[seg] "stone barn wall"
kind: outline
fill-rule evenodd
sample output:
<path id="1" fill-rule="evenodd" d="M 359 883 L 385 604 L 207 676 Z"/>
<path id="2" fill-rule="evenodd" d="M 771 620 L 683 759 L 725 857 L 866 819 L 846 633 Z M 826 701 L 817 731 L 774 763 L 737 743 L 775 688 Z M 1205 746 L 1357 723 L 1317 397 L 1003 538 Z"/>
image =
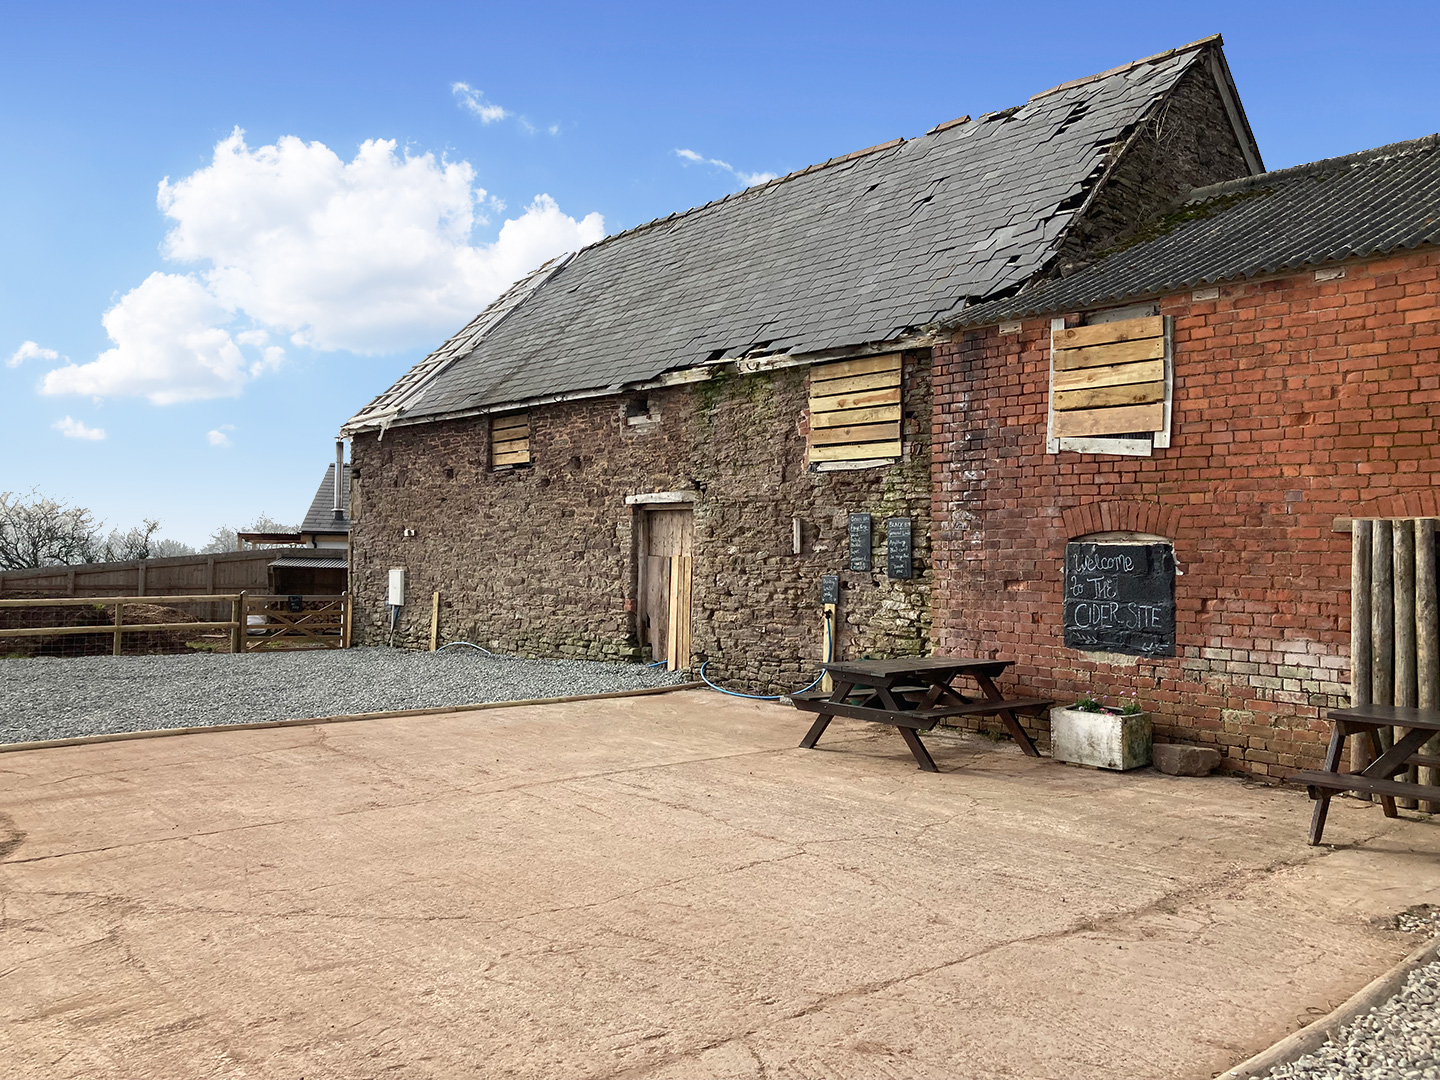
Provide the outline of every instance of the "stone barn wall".
<path id="1" fill-rule="evenodd" d="M 904 368 L 904 459 L 891 467 L 813 474 L 806 467 L 808 367 L 745 375 L 727 371 L 708 381 L 649 392 L 541 406 L 531 410 L 530 467 L 490 470 L 486 418 L 390 428 L 381 439 L 371 432 L 353 440 L 352 581 L 357 597 L 354 631 L 356 643 L 381 643 L 386 639 L 386 576 L 390 566 L 407 569 L 407 600 L 395 640 L 412 648 L 427 644 L 432 591 L 442 593 L 441 639 L 464 637 L 498 650 L 530 656 L 641 660 L 635 624 L 634 532 L 626 495 L 679 490 L 695 491 L 693 649 L 696 660 L 710 659 L 709 677 L 744 690 L 771 692 L 797 689 L 815 677 L 821 642 L 820 575 L 841 573 L 840 656 L 921 654 L 929 650 L 930 409 L 928 351 L 906 353 Z M 894 582 L 885 575 L 883 519 L 909 515 L 914 521 L 915 578 Z M 848 514 L 874 514 L 875 572 L 846 572 Z M 656 424 L 626 424 L 627 407 L 644 397 Z M 792 522 L 802 521 L 802 555 L 793 554 Z"/>

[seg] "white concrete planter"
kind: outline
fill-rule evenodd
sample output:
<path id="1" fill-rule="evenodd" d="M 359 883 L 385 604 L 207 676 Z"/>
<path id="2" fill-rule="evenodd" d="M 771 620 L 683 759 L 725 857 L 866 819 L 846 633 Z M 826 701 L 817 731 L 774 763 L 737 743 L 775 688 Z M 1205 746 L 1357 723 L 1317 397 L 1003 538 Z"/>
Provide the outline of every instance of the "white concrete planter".
<path id="1" fill-rule="evenodd" d="M 1124 771 L 1151 764 L 1152 725 L 1148 713 L 1124 715 L 1102 712 L 1089 712 L 1068 708 L 1052 708 L 1050 712 L 1051 728 L 1051 754 L 1054 759 L 1108 769 Z"/>

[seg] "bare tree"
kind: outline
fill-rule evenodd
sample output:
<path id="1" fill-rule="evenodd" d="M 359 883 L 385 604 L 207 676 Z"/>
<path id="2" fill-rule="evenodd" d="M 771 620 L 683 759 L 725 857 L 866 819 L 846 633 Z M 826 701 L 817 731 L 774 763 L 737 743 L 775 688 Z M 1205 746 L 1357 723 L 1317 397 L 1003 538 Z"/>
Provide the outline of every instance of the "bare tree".
<path id="1" fill-rule="evenodd" d="M 36 488 L 26 494 L 0 492 L 0 570 L 39 568 L 45 566 L 133 560 L 195 554 L 194 548 L 177 541 L 157 539 L 160 521 L 143 518 L 141 525 L 125 530 L 115 528 L 102 538 L 103 525 L 88 509 L 68 505 L 41 495 Z"/>
<path id="2" fill-rule="evenodd" d="M 112 530 L 100 549 L 98 561 L 106 562 L 139 560 L 154 557 L 154 535 L 160 527 L 159 520 L 143 519 L 141 524 L 123 532 L 117 528 Z"/>
<path id="3" fill-rule="evenodd" d="M 212 532 L 210 541 L 200 549 L 200 553 L 212 554 L 238 550 L 237 532 L 293 533 L 298 531 L 296 526 L 282 524 L 262 512 L 251 523 L 238 526 L 221 525 Z M 272 547 L 281 545 L 271 545 L 261 544 L 256 547 Z"/>
<path id="4" fill-rule="evenodd" d="M 97 538 L 100 525 L 88 509 L 69 506 L 41 495 L 36 488 L 25 494 L 0 491 L 0 569 L 26 569 L 58 564 L 71 564 L 95 561 L 98 549 Z"/>

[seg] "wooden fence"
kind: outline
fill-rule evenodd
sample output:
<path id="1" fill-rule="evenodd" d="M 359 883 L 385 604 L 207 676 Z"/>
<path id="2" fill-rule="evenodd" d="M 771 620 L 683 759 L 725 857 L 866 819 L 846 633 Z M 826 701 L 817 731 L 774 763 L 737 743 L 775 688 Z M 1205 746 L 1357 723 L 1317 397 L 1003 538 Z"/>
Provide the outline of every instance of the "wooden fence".
<path id="1" fill-rule="evenodd" d="M 159 594 L 209 594 L 212 598 L 246 591 L 263 592 L 269 589 L 268 566 L 277 556 L 295 553 L 293 549 L 254 549 L 236 552 L 133 561 L 48 567 L 0 572 L 0 594 L 27 594 L 49 597 L 85 597 L 148 596 L 153 599 Z"/>
<path id="2" fill-rule="evenodd" d="M 344 648 L 350 646 L 350 595 L 324 596 L 297 596 L 253 595 L 243 591 L 235 594 L 208 594 L 0 599 L 0 609 L 44 610 L 71 607 L 114 608 L 113 620 L 101 625 L 51 625 L 0 629 L 0 639 L 65 637 L 81 635 L 109 635 L 112 639 L 112 655 L 122 655 L 124 634 L 228 630 L 229 651 L 234 653 L 273 649 Z M 125 623 L 124 616 L 126 606 L 229 605 L 229 619 L 156 623 Z"/>

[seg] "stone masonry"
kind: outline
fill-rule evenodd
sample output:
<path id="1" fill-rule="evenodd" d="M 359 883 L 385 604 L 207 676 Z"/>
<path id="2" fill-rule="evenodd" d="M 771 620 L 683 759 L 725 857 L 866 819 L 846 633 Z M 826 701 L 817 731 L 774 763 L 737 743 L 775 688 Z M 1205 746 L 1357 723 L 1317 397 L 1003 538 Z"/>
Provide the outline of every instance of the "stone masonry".
<path id="1" fill-rule="evenodd" d="M 805 466 L 808 366 L 744 375 L 726 367 L 708 381 L 655 391 L 546 405 L 530 410 L 532 466 L 510 470 L 488 468 L 488 422 L 482 418 L 389 428 L 381 439 L 369 432 L 353 440 L 353 586 L 357 595 L 354 637 L 364 644 L 386 640 L 386 577 L 389 567 L 407 568 L 407 602 L 399 622 L 396 643 L 419 647 L 428 639 L 431 592 L 441 592 L 441 640 L 464 638 L 517 655 L 643 660 L 635 626 L 636 590 L 633 517 L 626 495 L 683 490 L 695 492 L 693 647 L 696 662 L 710 660 L 709 677 L 740 690 L 772 693 L 797 689 L 816 677 L 821 645 L 820 575 L 839 572 L 842 584 L 837 656 L 921 654 L 930 645 L 930 408 L 928 351 L 904 355 L 904 460 L 890 467 L 818 473 Z M 885 517 L 913 518 L 915 578 L 895 582 L 885 576 Z M 874 572 L 846 572 L 848 514 L 874 514 Z M 802 523 L 802 554 L 793 554 L 792 520 Z M 626 412 L 649 411 L 652 423 L 628 424 Z"/>
<path id="2" fill-rule="evenodd" d="M 1213 745 L 1226 755 L 1226 767 L 1274 777 L 1320 763 L 1328 730 L 1323 710 L 1348 703 L 1350 537 L 1332 526 L 1336 518 L 1440 516 L 1435 484 L 1440 470 L 1440 257 L 1431 252 L 1349 262 L 1338 279 L 1330 268 L 1240 283 L 1162 298 L 1161 311 L 1174 317 L 1175 408 L 1172 446 L 1147 459 L 1046 452 L 1049 321 L 1025 320 L 1019 333 L 1002 334 L 993 326 L 963 333 L 934 351 L 935 636 L 938 649 L 998 654 L 1018 660 L 1013 672 L 1028 690 L 1058 699 L 1135 697 L 1153 714 L 1160 737 Z M 1064 548 L 1070 538 L 1099 531 L 1141 531 L 1171 538 L 1182 574 L 1176 583 L 1177 657 L 1135 658 L 1065 649 L 1061 625 Z"/>

